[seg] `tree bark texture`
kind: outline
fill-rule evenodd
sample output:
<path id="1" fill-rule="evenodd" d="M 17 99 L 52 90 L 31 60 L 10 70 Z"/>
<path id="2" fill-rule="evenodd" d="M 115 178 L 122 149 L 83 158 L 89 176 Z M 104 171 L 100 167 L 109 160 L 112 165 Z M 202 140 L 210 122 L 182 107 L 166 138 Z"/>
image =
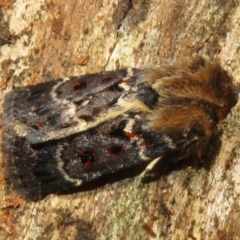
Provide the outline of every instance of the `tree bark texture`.
<path id="1" fill-rule="evenodd" d="M 240 81 L 239 28 L 240 11 L 239 2 L 232 0 L 191 1 L 183 0 L 74 0 L 68 1 L 58 0 L 21 0 L 11 1 L 1 0 L 0 5 L 0 60 L 1 102 L 5 92 L 15 86 L 26 86 L 59 78 L 127 67 L 139 67 L 160 65 L 164 61 L 178 58 L 184 61 L 184 57 L 190 57 L 195 53 L 212 58 L 218 58 L 223 66 L 233 77 L 236 84 Z M 237 104 L 221 127 L 222 131 L 219 141 L 213 142 L 213 147 L 210 147 L 211 157 L 203 163 L 185 162 L 175 165 L 158 179 L 147 183 L 142 183 L 139 176 L 119 180 L 101 187 L 68 195 L 51 195 L 39 202 L 28 202 L 15 193 L 6 182 L 4 167 L 6 159 L 0 158 L 1 165 L 0 172 L 0 239 L 8 240 L 53 239 L 105 240 L 110 239 L 202 239 L 206 240 L 219 239 L 240 239 L 240 149 L 240 105 Z"/>

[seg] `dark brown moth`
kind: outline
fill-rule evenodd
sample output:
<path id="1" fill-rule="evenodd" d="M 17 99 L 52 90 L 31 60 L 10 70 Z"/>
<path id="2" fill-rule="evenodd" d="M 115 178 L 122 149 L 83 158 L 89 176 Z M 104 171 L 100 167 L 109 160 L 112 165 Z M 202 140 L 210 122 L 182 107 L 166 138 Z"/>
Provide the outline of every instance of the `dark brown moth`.
<path id="1" fill-rule="evenodd" d="M 3 144 L 4 158 L 7 165 L 7 173 L 15 189 L 24 197 L 31 200 L 39 200 L 52 193 L 56 193 L 95 181 L 100 178 L 145 162 L 150 162 L 142 176 L 145 176 L 163 156 L 173 162 L 191 156 L 201 158 L 218 123 L 224 120 L 236 102 L 236 98 L 231 77 L 221 67 L 217 62 L 207 61 L 199 56 L 177 64 L 163 65 L 159 67 L 146 69 L 126 69 L 92 74 L 68 78 L 26 87 L 19 87 L 7 93 L 4 100 L 3 131 Z"/>

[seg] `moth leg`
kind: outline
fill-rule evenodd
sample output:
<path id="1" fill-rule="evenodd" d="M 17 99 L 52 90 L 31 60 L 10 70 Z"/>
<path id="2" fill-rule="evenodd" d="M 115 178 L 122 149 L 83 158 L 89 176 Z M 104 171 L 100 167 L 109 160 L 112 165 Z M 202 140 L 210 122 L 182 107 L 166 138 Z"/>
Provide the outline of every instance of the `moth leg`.
<path id="1" fill-rule="evenodd" d="M 149 163 L 145 169 L 141 174 L 142 175 L 140 175 L 142 179 L 146 178 L 148 176 L 152 174 L 150 173 L 156 165 L 161 159 L 163 157 L 159 157 L 155 159 Z"/>

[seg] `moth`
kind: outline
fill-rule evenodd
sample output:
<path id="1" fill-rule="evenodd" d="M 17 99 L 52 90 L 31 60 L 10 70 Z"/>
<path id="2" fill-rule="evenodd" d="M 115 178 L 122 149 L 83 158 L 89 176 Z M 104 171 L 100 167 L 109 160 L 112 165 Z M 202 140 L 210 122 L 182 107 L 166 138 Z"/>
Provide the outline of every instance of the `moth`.
<path id="1" fill-rule="evenodd" d="M 219 122 L 224 120 L 236 102 L 236 98 L 231 77 L 223 70 L 218 62 L 208 61 L 201 57 L 196 57 L 179 62 L 154 68 L 138 69 L 125 69 L 71 77 L 27 87 L 18 87 L 8 92 L 5 96 L 3 106 L 3 149 L 4 157 L 7 167 L 7 175 L 16 191 L 24 197 L 30 200 L 37 201 L 52 193 L 56 193 L 95 181 L 104 176 L 108 176 L 121 170 L 140 165 L 144 162 L 149 163 L 141 176 L 145 176 L 153 169 L 156 164 L 164 158 L 174 162 L 192 156 L 202 157 L 206 150 L 210 139 Z"/>

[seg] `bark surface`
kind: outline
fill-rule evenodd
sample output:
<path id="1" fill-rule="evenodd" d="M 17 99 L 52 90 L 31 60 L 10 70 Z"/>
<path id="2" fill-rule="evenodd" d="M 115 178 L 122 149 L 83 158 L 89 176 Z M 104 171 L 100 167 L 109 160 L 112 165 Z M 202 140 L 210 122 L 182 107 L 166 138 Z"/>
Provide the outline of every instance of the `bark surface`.
<path id="1" fill-rule="evenodd" d="M 15 86 L 24 86 L 49 81 L 56 78 L 130 67 L 156 66 L 164 61 L 177 58 L 190 57 L 195 53 L 213 58 L 218 57 L 222 65 L 234 78 L 235 83 L 240 82 L 239 27 L 240 9 L 238 1 L 228 0 L 199 1 L 173 0 L 164 1 L 124 0 L 75 0 L 69 1 L 57 0 L 25 0 L 7 1 L 0 1 L 0 80 L 2 93 Z M 41 201 L 36 203 L 26 201 L 16 194 L 5 181 L 4 160 L 0 154 L 0 203 L 0 239 L 8 240 L 53 239 L 90 239 L 137 239 L 240 239 L 240 208 L 239 204 L 240 186 L 240 152 L 239 148 L 240 124 L 240 107 L 238 103 L 221 127 L 223 133 L 210 149 L 213 153 L 207 163 L 184 162 L 180 165 L 172 166 L 170 170 L 158 179 L 147 184 L 143 184 L 139 176 L 118 181 L 93 190 L 67 195 L 52 195 Z"/>

